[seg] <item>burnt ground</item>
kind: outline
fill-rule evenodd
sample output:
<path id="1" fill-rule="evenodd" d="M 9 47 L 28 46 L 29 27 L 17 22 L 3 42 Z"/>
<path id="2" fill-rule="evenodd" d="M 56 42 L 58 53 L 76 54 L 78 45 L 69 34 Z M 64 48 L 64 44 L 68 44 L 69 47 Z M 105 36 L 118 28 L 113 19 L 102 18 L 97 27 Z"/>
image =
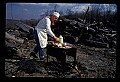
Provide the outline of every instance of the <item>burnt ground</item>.
<path id="1" fill-rule="evenodd" d="M 49 61 L 47 64 L 47 52 L 46 54 L 47 49 L 45 49 L 45 60 L 44 62 L 39 60 L 39 58 L 37 59 L 30 57 L 30 53 L 36 44 L 34 39 L 29 37 L 29 33 L 24 32 L 24 31 L 17 28 L 15 24 L 17 21 L 7 21 L 6 24 L 6 32 L 15 36 L 16 39 L 20 38 L 24 40 L 24 42 L 22 43 L 17 43 L 16 41 L 9 39 L 6 38 L 5 40 L 6 50 L 7 53 L 5 55 L 5 77 L 30 77 L 53 78 L 116 78 L 116 49 L 114 48 L 100 48 L 92 47 L 82 44 L 76 45 L 77 47 L 77 53 L 76 51 L 77 57 L 77 64 L 76 62 L 77 71 L 73 66 L 73 57 L 67 56 L 67 60 L 64 66 L 58 61 L 56 61 L 56 58 L 51 56 L 49 57 Z M 38 54 L 37 55 L 38 57 Z"/>
<path id="2" fill-rule="evenodd" d="M 63 69 L 63 65 L 60 62 L 56 61 L 56 59 L 57 58 L 49 56 L 49 60 L 48 64 L 46 58 L 47 57 L 46 52 L 45 50 L 45 61 L 44 62 L 39 60 L 39 57 L 38 59 L 32 58 L 29 55 L 33 48 L 34 48 L 35 44 L 34 38 L 33 40 L 28 40 L 26 39 L 23 44 L 18 44 L 16 48 L 12 50 L 16 52 L 16 53 L 5 57 L 5 76 L 8 77 L 40 77 L 45 78 L 43 77 L 56 78 L 116 78 L 116 49 L 114 48 L 98 48 L 86 46 L 82 44 L 77 45 L 77 62 L 76 67 L 77 67 L 79 71 L 76 70 L 72 67 L 69 65 L 73 65 L 73 58 L 69 56 L 67 58 L 66 64 L 65 64 Z M 44 49 L 46 50 L 48 49 Z M 38 57 L 38 54 L 37 55 Z"/>

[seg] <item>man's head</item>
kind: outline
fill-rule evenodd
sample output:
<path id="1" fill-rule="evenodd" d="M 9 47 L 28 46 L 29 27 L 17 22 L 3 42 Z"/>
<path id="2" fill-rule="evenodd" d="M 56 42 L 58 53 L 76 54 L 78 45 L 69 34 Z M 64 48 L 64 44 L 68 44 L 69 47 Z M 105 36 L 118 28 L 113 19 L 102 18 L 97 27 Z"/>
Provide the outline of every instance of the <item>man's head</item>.
<path id="1" fill-rule="evenodd" d="M 52 15 L 57 17 L 58 19 L 60 15 L 58 12 L 57 12 L 53 12 Z"/>
<path id="2" fill-rule="evenodd" d="M 57 21 L 60 15 L 58 12 L 54 12 L 50 15 L 52 15 L 52 21 Z"/>

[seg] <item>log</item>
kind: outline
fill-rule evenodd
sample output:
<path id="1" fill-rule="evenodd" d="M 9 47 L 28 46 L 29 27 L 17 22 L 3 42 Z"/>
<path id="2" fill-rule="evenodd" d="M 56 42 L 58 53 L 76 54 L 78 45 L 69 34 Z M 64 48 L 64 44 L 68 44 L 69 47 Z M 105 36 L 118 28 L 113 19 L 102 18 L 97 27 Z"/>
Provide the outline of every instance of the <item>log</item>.
<path id="1" fill-rule="evenodd" d="M 23 43 L 25 41 L 22 39 L 18 39 L 14 37 L 16 36 L 12 35 L 8 34 L 10 33 L 5 32 L 5 38 L 13 40 L 19 43 Z"/>
<path id="2" fill-rule="evenodd" d="M 118 33 L 114 34 L 106 34 L 107 36 L 112 37 L 116 36 L 117 34 Z"/>
<path id="3" fill-rule="evenodd" d="M 86 28 L 82 28 L 82 29 L 79 35 L 78 34 L 79 39 L 77 43 L 80 42 L 82 34 L 83 34 L 83 30 Z M 85 18 L 87 13 L 89 9 L 89 6 L 85 14 L 83 19 L 84 25 L 83 27 L 85 27 L 86 23 Z M 84 23 L 84 21 L 85 21 L 85 22 Z"/>
<path id="4" fill-rule="evenodd" d="M 5 45 L 6 47 L 10 47 L 15 48 L 16 47 L 15 44 L 5 41 Z"/>
<path id="5" fill-rule="evenodd" d="M 16 26 L 17 26 L 23 30 L 29 33 L 31 30 L 34 30 L 34 28 L 28 25 L 21 22 L 17 23 Z"/>
<path id="6" fill-rule="evenodd" d="M 91 46 L 100 47 L 109 48 L 109 44 L 96 41 L 92 40 L 86 40 L 83 42 L 87 45 Z"/>
<path id="7" fill-rule="evenodd" d="M 108 29 L 100 29 L 97 31 L 105 33 L 109 33 L 111 31 Z"/>
<path id="8" fill-rule="evenodd" d="M 89 27 L 88 30 L 90 33 L 95 33 L 96 32 L 95 29 Z"/>

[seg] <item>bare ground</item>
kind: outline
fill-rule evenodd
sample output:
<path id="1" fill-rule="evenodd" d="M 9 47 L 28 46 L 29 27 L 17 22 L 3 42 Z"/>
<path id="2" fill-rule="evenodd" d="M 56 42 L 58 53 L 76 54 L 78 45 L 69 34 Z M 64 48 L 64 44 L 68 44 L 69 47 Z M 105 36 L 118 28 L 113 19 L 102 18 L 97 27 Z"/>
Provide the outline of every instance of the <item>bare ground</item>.
<path id="1" fill-rule="evenodd" d="M 37 59 L 31 58 L 29 55 L 32 50 L 33 49 L 35 45 L 35 41 L 33 40 L 25 40 L 25 41 L 23 44 L 17 45 L 16 49 L 17 53 L 8 57 L 5 58 L 5 76 L 8 77 L 31 77 L 52 78 L 115 78 L 116 76 L 116 49 L 114 48 L 98 48 L 86 46 L 82 44 L 77 45 L 77 63 L 76 67 L 78 68 L 78 71 L 71 67 L 70 65 L 72 65 L 73 58 L 68 56 L 67 59 L 67 61 L 64 67 L 64 69 L 60 62 L 57 62 L 55 58 L 53 57 L 49 57 L 49 61 L 47 64 L 46 59 L 46 51 L 45 54 L 45 60 L 44 62 L 39 60 L 39 58 Z M 38 57 L 38 54 L 37 55 Z"/>

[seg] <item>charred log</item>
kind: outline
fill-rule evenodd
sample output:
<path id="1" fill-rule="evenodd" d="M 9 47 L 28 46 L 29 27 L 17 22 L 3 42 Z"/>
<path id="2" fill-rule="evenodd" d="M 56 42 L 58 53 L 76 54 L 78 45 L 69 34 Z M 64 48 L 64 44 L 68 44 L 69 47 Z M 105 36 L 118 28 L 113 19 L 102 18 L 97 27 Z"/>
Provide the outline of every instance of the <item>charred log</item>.
<path id="1" fill-rule="evenodd" d="M 23 43 L 25 41 L 22 39 L 18 39 L 14 37 L 16 36 L 10 35 L 10 34 L 6 32 L 5 34 L 5 38 L 14 40 L 15 41 L 19 43 Z"/>
<path id="2" fill-rule="evenodd" d="M 90 40 L 86 40 L 85 39 L 84 44 L 91 46 L 100 47 L 105 48 L 109 48 L 109 44 L 96 41 Z"/>
<path id="3" fill-rule="evenodd" d="M 20 22 L 15 25 L 17 26 L 23 30 L 24 31 L 29 33 L 31 30 L 34 30 L 34 28 L 26 24 Z"/>

